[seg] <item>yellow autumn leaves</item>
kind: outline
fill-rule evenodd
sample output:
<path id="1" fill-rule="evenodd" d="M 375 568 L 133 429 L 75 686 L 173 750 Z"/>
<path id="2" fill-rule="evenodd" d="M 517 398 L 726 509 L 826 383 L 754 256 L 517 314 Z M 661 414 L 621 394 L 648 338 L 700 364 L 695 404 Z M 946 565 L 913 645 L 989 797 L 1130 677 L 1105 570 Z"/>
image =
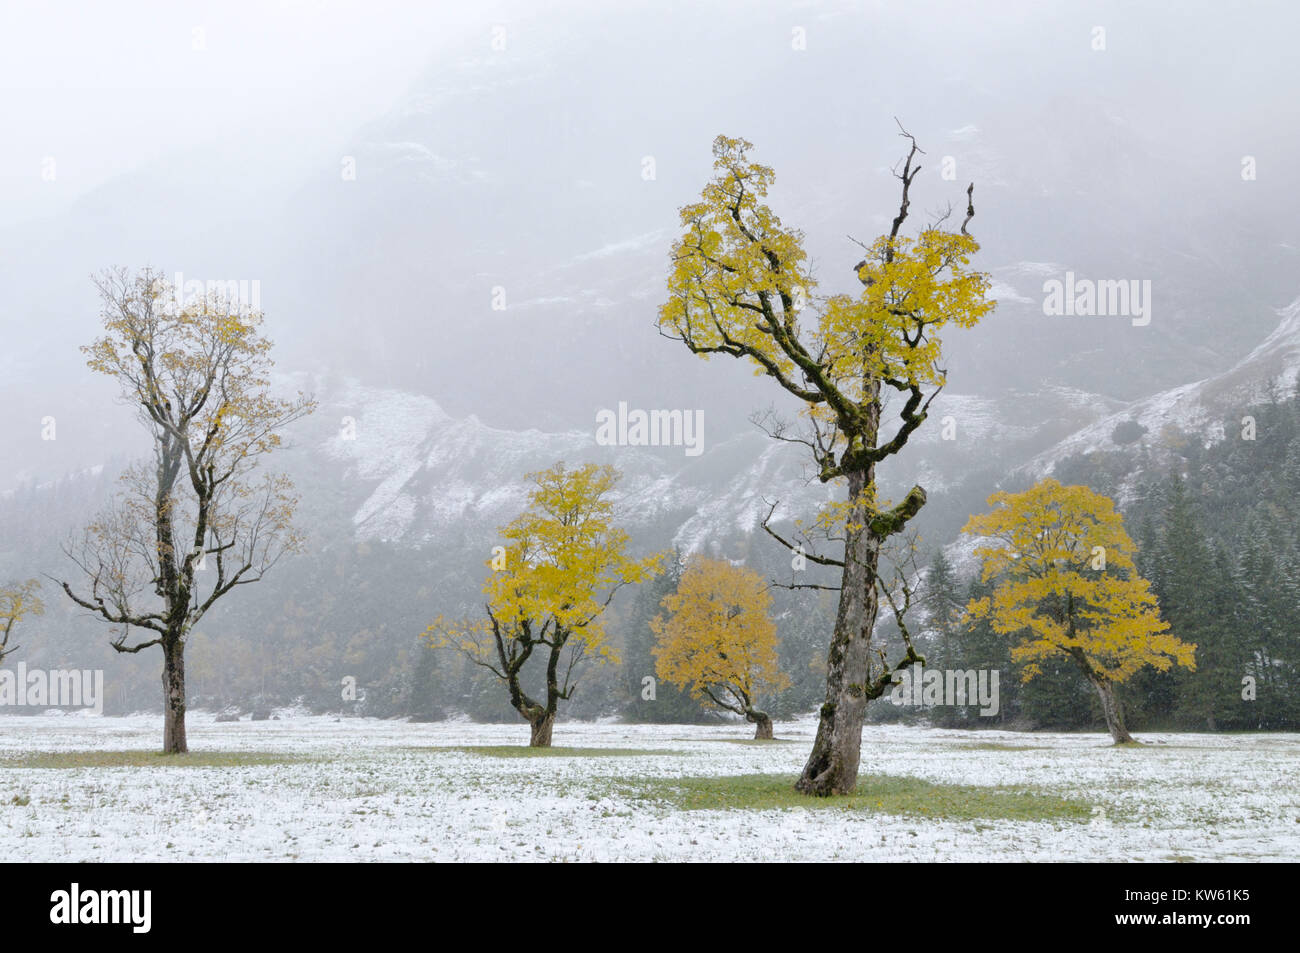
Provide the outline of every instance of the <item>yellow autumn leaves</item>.
<path id="1" fill-rule="evenodd" d="M 1020 637 L 1011 658 L 1026 663 L 1023 676 L 1026 682 L 1041 672 L 1039 662 L 1050 657 L 1070 657 L 1089 674 L 1111 682 L 1123 682 L 1147 664 L 1162 671 L 1176 664 L 1193 670 L 1195 647 L 1169 634 L 1148 582 L 1138 574 L 1133 558 L 1136 548 L 1111 500 L 1083 486 L 1064 486 L 1050 477 L 1021 493 L 998 492 L 988 499 L 993 511 L 971 517 L 963 530 L 984 540 L 974 549 L 981 561 L 983 581 L 996 583 L 991 596 L 971 601 L 966 612 L 967 621 L 987 620 L 996 632 Z"/>
<path id="2" fill-rule="evenodd" d="M 507 638 L 580 639 L 585 654 L 613 660 L 601 617 L 614 592 L 623 585 L 645 581 L 657 571 L 664 557 L 658 554 L 635 560 L 627 555 L 628 535 L 613 525 L 614 505 L 610 496 L 620 476 L 613 467 L 587 464 L 571 469 L 560 463 L 548 470 L 528 475 L 534 485 L 525 510 L 501 531 L 505 544 L 494 556 L 483 590 L 489 613 Z M 479 659 L 489 659 L 496 648 L 494 634 L 484 621 L 449 622 L 440 618 L 426 633 L 434 647 L 454 646 Z"/>
<path id="3" fill-rule="evenodd" d="M 859 273 L 865 287 L 858 296 L 836 295 L 817 303 L 801 231 L 787 228 L 763 201 L 775 176 L 769 167 L 748 161 L 749 141 L 719 136 L 713 145 L 715 174 L 698 201 L 679 210 L 683 233 L 673 246 L 668 299 L 659 312 L 660 330 L 687 341 L 701 353 L 745 351 L 758 373 L 775 373 L 791 380 L 812 369 L 850 401 L 872 400 L 871 381 L 926 385 L 942 384 L 939 332 L 946 326 L 971 327 L 997 305 L 985 297 L 991 283 L 986 275 L 967 267 L 979 244 L 968 235 L 928 226 L 917 237 L 883 236 L 870 247 Z M 817 312 L 813 326 L 802 327 L 804 310 Z"/>
<path id="4" fill-rule="evenodd" d="M 970 236 L 928 227 L 914 238 L 881 236 L 870 248 L 858 273 L 865 286 L 859 296 L 837 295 L 827 300 L 817 333 L 833 363 L 835 379 L 853 383 L 856 400 L 865 397 L 859 382 L 875 378 L 936 387 L 944 383 L 939 332 L 944 326 L 972 327 L 997 305 L 984 297 L 991 286 L 987 276 L 966 267 L 979 245 Z"/>
<path id="5" fill-rule="evenodd" d="M 40 595 L 40 583 L 33 578 L 24 582 L 0 587 L 0 661 L 17 649 L 17 645 L 10 646 L 10 639 L 15 627 L 27 617 L 44 615 L 45 607 Z"/>
<path id="6" fill-rule="evenodd" d="M 769 615 L 771 600 L 765 579 L 757 572 L 720 560 L 697 556 L 690 559 L 675 591 L 664 598 L 662 607 L 668 614 L 658 616 L 649 623 L 659 640 L 652 651 L 656 659 L 656 675 L 700 699 L 707 699 L 717 706 L 744 713 L 758 695 L 782 691 L 789 685 L 789 678 L 779 670 L 777 629 Z"/>
<path id="7" fill-rule="evenodd" d="M 142 409 L 152 425 L 188 439 L 195 454 L 209 456 L 218 449 L 227 458 L 241 460 L 269 452 L 280 446 L 279 426 L 314 409 L 314 403 L 302 396 L 287 400 L 270 395 L 271 341 L 262 334 L 263 313 L 241 307 L 214 291 L 182 305 L 177 303 L 176 289 L 156 272 L 146 269 L 132 278 L 123 270 L 107 272 L 96 280 L 109 303 L 102 314 L 105 334 L 83 349 L 90 369 L 117 379 L 126 398 Z"/>
<path id="8" fill-rule="evenodd" d="M 521 651 L 531 653 L 535 644 L 549 650 L 567 647 L 580 659 L 617 661 L 603 624 L 602 614 L 619 587 L 648 580 L 662 568 L 664 553 L 636 559 L 627 556 L 628 534 L 613 525 L 614 505 L 610 497 L 620 476 L 613 467 L 587 464 L 571 469 L 560 463 L 546 471 L 528 475 L 534 486 L 525 510 L 500 531 L 505 544 L 495 550 L 483 589 L 488 618 L 455 621 L 439 618 L 425 632 L 431 646 L 454 648 L 508 680 Z M 650 623 L 660 640 L 655 650 L 657 676 L 689 690 L 692 695 L 744 714 L 751 711 L 758 694 L 785 689 L 789 680 L 779 671 L 776 628 L 768 613 L 772 601 L 760 574 L 722 561 L 692 557 L 675 591 L 662 604 L 668 615 Z"/>

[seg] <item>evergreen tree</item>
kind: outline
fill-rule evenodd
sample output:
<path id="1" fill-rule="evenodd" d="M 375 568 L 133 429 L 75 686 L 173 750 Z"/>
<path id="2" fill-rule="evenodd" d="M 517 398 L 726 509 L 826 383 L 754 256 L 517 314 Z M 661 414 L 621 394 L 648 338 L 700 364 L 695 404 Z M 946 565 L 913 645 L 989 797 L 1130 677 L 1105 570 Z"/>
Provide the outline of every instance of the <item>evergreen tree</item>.
<path id="1" fill-rule="evenodd" d="M 962 665 L 959 657 L 960 619 L 964 606 L 954 571 L 942 548 L 936 551 L 923 583 L 923 595 L 921 601 L 926 617 L 926 647 L 924 651 L 927 668 L 943 670 L 974 667 Z M 931 711 L 931 721 L 941 727 L 951 727 L 964 721 L 968 714 L 948 705 Z"/>
<path id="2" fill-rule="evenodd" d="M 1217 610 L 1226 588 L 1216 574 L 1213 555 L 1194 514 L 1191 500 L 1181 476 L 1175 474 L 1168 484 L 1163 518 L 1162 551 L 1163 563 L 1157 590 L 1161 606 L 1174 634 L 1183 640 L 1197 645 L 1197 669 L 1193 672 L 1163 673 L 1153 686 L 1159 690 L 1162 714 L 1171 713 L 1175 703 L 1184 720 L 1214 731 L 1223 712 L 1224 690 L 1232 676 L 1230 644 L 1237 634 L 1220 624 Z"/>

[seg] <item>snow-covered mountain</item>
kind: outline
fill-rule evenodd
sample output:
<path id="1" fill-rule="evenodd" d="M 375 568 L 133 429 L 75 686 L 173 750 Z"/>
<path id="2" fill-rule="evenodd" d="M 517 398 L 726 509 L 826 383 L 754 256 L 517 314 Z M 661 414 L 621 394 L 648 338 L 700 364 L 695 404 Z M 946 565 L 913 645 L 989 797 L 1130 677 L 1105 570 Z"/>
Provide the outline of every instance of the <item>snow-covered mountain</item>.
<path id="1" fill-rule="evenodd" d="M 431 397 L 347 380 L 327 385 L 306 449 L 317 477 L 333 481 L 346 499 L 351 535 L 360 540 L 385 540 L 418 547 L 435 545 L 450 532 L 490 533 L 518 513 L 530 491 L 527 475 L 557 463 L 607 462 L 625 473 L 619 495 L 623 520 L 631 527 L 651 528 L 687 552 L 705 548 L 715 538 L 749 530 L 775 500 L 777 521 L 808 517 L 831 491 L 810 478 L 807 456 L 800 447 L 771 440 L 756 429 L 715 439 L 706 427 L 702 454 L 691 457 L 680 447 L 603 446 L 596 440 L 596 425 L 561 431 L 494 427 L 473 415 L 457 417 Z M 1225 372 L 1128 402 L 1058 385 L 996 396 L 942 393 L 904 454 L 881 469 L 886 494 L 919 482 L 937 500 L 977 472 L 987 475 L 977 492 L 989 492 L 996 483 L 1032 480 L 1050 474 L 1063 459 L 1096 451 L 1148 449 L 1159 464 L 1169 457 L 1173 441 L 1184 436 L 1207 442 L 1223 438 L 1223 423 L 1270 393 L 1288 393 L 1300 375 L 1300 300 L 1278 311 L 1279 324 L 1262 342 Z M 1141 437 L 1119 445 L 1114 438 L 1117 427 L 1127 421 L 1145 428 Z M 1021 276 L 1044 273 L 1026 263 L 1014 270 Z"/>
<path id="2" fill-rule="evenodd" d="M 1113 439 L 1116 427 L 1130 420 L 1146 430 L 1141 440 L 1161 461 L 1169 457 L 1168 439 L 1180 433 L 1207 443 L 1225 438 L 1225 420 L 1242 421 L 1247 408 L 1267 399 L 1292 393 L 1300 376 L 1300 297 L 1278 312 L 1280 320 L 1276 328 L 1246 356 L 1224 372 L 1160 392 L 1126 404 L 1067 437 L 1026 463 L 1018 472 L 1037 478 L 1051 473 L 1054 467 L 1066 457 L 1102 450 L 1114 450 L 1119 446 Z"/>
<path id="3" fill-rule="evenodd" d="M 595 425 L 588 431 L 545 432 L 535 429 L 515 431 L 488 426 L 476 417 L 452 418 L 431 398 L 348 382 L 338 394 L 328 395 L 321 417 L 342 422 L 337 433 L 319 440 L 312 448 L 324 467 L 337 466 L 336 479 L 354 490 L 353 530 L 357 539 L 380 539 L 425 547 L 467 527 L 489 529 L 506 523 L 523 508 L 530 488 L 527 475 L 562 461 L 571 466 L 590 461 L 614 465 L 625 475 L 617 495 L 622 522 L 633 527 L 660 525 L 671 529 L 673 543 L 688 551 L 699 549 L 718 535 L 750 529 L 765 510 L 764 499 L 781 502 L 777 516 L 807 512 L 828 495 L 826 489 L 803 478 L 803 458 L 791 448 L 752 433 L 706 443 L 699 456 L 688 456 L 682 447 L 602 446 L 597 442 Z"/>
<path id="4" fill-rule="evenodd" d="M 652 528 L 686 552 L 702 549 L 715 539 L 751 529 L 774 502 L 776 522 L 809 517 L 835 491 L 811 479 L 807 453 L 800 447 L 771 439 L 756 429 L 717 440 L 706 438 L 699 456 L 687 455 L 682 447 L 606 446 L 597 441 L 595 421 L 588 430 L 551 431 L 493 428 L 474 416 L 453 417 L 430 397 L 349 382 L 319 395 L 323 403 L 298 451 L 308 458 L 294 467 L 314 482 L 329 481 L 346 502 L 351 536 L 359 540 L 385 540 L 418 547 L 435 545 L 449 534 L 490 532 L 520 512 L 530 488 L 527 475 L 563 461 L 571 466 L 588 461 L 614 465 L 625 475 L 619 490 L 620 517 L 629 527 Z M 945 393 L 931 407 L 931 423 L 919 431 L 905 455 L 881 471 L 887 494 L 919 482 L 931 493 L 940 492 L 991 453 L 1022 459 L 1044 437 L 1033 413 L 1009 420 L 990 399 Z M 1095 404 L 1067 391 L 1050 397 L 1061 412 L 1054 420 L 1087 419 Z"/>

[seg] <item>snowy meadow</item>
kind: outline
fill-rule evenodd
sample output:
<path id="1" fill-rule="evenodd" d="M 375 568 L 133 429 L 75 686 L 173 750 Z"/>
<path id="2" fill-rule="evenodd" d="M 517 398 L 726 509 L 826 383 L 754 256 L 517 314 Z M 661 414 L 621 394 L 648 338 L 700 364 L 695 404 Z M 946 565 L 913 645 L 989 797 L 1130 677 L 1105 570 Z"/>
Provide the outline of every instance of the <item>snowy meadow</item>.
<path id="1" fill-rule="evenodd" d="M 59 714 L 0 717 L 0 837 L 7 857 L 27 861 L 769 861 L 782 860 L 945 861 L 1292 861 L 1300 856 L 1300 734 L 1142 734 L 1142 748 L 1112 747 L 1106 735 L 952 731 L 889 726 L 866 727 L 858 792 L 851 798 L 807 800 L 790 791 L 811 746 L 816 720 L 777 723 L 775 742 L 754 742 L 746 725 L 637 725 L 609 722 L 560 722 L 552 750 L 527 749 L 528 726 L 342 718 L 281 711 L 275 721 L 217 723 L 209 712 L 190 714 L 191 754 L 164 759 L 157 752 L 157 715 L 116 718 Z"/>

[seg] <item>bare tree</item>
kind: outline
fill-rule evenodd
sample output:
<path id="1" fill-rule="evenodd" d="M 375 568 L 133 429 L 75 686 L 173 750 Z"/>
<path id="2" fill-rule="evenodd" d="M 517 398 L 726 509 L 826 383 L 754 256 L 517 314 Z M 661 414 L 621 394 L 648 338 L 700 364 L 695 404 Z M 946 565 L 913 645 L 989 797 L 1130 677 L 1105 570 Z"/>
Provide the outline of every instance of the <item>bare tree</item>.
<path id="1" fill-rule="evenodd" d="M 187 752 L 184 650 L 187 636 L 214 604 L 237 587 L 260 581 L 284 554 L 298 549 L 301 538 L 291 521 L 296 502 L 288 477 L 258 472 L 261 458 L 281 445 L 280 430 L 314 409 L 314 402 L 300 393 L 290 400 L 270 396 L 271 342 L 259 333 L 263 315 L 214 293 L 181 305 L 162 276 L 147 268 L 135 276 L 120 268 L 96 277 L 106 335 L 83 349 L 93 370 L 114 377 L 152 439 L 152 460 L 134 465 L 123 474 L 121 491 L 106 510 L 64 549 L 81 573 L 81 583 L 59 582 L 69 598 L 115 628 L 114 650 L 135 654 L 156 644 L 163 651 L 164 753 Z M 133 641 L 132 629 L 144 632 Z"/>

